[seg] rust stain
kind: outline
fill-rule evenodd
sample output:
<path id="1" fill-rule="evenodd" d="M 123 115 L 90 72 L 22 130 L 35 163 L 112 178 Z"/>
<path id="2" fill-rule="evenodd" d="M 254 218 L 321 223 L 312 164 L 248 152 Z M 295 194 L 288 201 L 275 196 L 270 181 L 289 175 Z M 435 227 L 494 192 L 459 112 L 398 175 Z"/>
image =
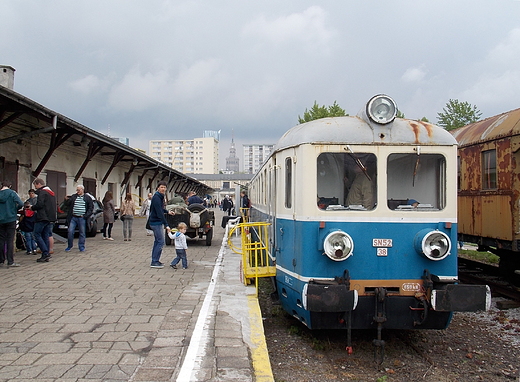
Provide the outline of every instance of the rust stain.
<path id="1" fill-rule="evenodd" d="M 420 131 L 420 127 L 418 123 L 414 121 L 409 121 L 409 123 L 411 127 L 415 137 L 415 143 L 418 144 L 420 143 L 419 137 Z"/>
<path id="2" fill-rule="evenodd" d="M 431 138 L 432 138 L 434 130 L 433 127 L 433 125 L 429 123 L 423 121 L 419 121 L 419 123 L 423 125 L 427 132 L 428 137 Z"/>

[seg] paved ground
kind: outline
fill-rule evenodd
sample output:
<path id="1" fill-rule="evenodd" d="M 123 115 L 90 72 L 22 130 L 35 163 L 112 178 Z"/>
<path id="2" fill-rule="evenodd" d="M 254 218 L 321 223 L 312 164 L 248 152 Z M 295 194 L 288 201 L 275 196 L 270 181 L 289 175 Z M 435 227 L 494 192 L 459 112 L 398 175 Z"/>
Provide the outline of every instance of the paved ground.
<path id="1" fill-rule="evenodd" d="M 225 230 L 220 227 L 221 215 L 217 210 L 213 246 L 206 246 L 204 240 L 188 243 L 189 268 L 174 270 L 169 267 L 154 269 L 149 267 L 153 237 L 146 236 L 144 229 L 145 219 L 134 219 L 134 232 L 131 243 L 122 241 L 122 223 L 116 222 L 113 233 L 115 241 L 102 240 L 101 234 L 87 239 L 86 252 L 81 254 L 77 248 L 66 254 L 64 243 L 56 243 L 54 256 L 49 263 L 36 263 L 36 257 L 20 252 L 15 253 L 15 261 L 22 264 L 19 268 L 0 267 L 0 381 L 233 381 L 273 381 L 266 350 L 260 314 L 252 287 L 244 287 L 240 280 L 240 257 L 221 245 Z M 173 248 L 166 245 L 161 260 L 168 265 L 174 255 Z"/>

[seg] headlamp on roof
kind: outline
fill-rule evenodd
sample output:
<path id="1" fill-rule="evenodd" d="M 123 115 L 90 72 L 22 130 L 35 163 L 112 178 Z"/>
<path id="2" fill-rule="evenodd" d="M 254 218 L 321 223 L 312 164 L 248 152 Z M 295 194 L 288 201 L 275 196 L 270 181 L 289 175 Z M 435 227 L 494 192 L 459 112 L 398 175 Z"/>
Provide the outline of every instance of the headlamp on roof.
<path id="1" fill-rule="evenodd" d="M 374 122 L 380 124 L 387 124 L 393 121 L 397 114 L 397 106 L 394 100 L 388 96 L 381 94 L 375 96 L 371 98 L 367 104 L 367 109 L 366 111 L 369 118 Z"/>

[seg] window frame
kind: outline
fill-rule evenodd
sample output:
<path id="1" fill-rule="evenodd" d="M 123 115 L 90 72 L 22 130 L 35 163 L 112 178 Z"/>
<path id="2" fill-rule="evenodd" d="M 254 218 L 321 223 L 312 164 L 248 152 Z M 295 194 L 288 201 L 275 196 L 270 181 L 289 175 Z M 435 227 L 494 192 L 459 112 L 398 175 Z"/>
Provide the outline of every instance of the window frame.
<path id="1" fill-rule="evenodd" d="M 482 171 L 481 178 L 481 190 L 495 190 L 498 188 L 497 177 L 497 160 L 496 149 L 491 149 L 489 150 L 483 150 L 481 153 L 481 167 Z"/>

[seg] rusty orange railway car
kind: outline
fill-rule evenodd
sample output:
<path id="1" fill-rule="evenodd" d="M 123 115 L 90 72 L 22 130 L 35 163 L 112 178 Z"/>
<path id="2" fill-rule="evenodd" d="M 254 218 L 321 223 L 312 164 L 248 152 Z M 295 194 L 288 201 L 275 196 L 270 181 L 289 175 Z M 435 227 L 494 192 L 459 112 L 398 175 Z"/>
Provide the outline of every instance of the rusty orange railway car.
<path id="1" fill-rule="evenodd" d="M 492 252 L 500 257 L 500 267 L 517 282 L 520 280 L 520 109 L 517 109 L 450 131 L 459 143 L 458 154 L 459 165 L 458 180 L 458 238 L 462 241 L 478 244 L 479 250 Z"/>

